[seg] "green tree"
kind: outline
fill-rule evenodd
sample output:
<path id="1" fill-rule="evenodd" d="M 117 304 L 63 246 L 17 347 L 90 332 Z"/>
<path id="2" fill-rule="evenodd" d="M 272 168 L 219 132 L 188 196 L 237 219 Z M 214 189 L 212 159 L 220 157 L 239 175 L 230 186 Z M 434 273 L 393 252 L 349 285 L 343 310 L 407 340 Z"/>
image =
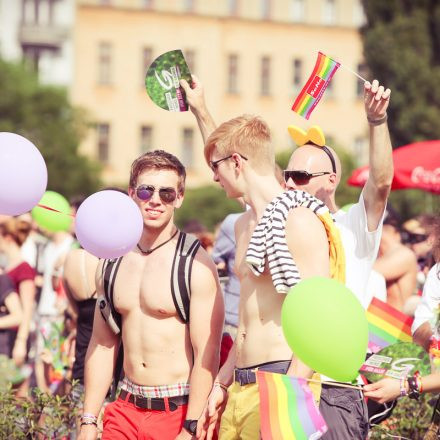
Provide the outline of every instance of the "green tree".
<path id="1" fill-rule="evenodd" d="M 0 60 L 0 82 L 2 89 L 0 96 L 0 131 L 6 131 L 21 134 L 36 145 L 44 157 L 48 170 L 48 189 L 56 191 L 68 197 L 78 194 L 89 194 L 97 190 L 100 184 L 99 173 L 99 166 L 78 153 L 78 145 L 85 131 L 86 125 L 84 113 L 70 104 L 65 89 L 39 84 L 36 74 L 21 64 L 13 64 Z"/>
<path id="2" fill-rule="evenodd" d="M 388 111 L 390 128 L 394 145 L 398 147 L 412 142 L 430 139 L 440 139 L 440 58 L 440 2 L 436 0 L 362 0 L 367 19 L 367 23 L 362 30 L 365 58 L 369 68 L 375 77 L 392 90 L 392 103 Z"/>
<path id="3" fill-rule="evenodd" d="M 227 198 L 224 192 L 221 188 L 210 185 L 185 190 L 185 198 L 181 208 L 177 210 L 175 216 L 176 222 L 179 227 L 184 227 L 188 221 L 196 219 L 211 231 L 213 231 L 216 225 L 219 223 L 230 213 L 243 211 L 238 202 Z"/>

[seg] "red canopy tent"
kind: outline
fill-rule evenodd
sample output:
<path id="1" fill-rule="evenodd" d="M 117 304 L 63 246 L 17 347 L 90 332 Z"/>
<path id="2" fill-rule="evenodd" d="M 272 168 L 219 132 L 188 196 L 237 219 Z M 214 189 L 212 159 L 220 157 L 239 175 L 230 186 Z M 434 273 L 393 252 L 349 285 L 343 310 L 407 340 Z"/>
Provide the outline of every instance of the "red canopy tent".
<path id="1" fill-rule="evenodd" d="M 419 189 L 433 193 L 440 194 L 440 140 L 434 140 L 415 143 L 400 147 L 393 151 L 394 175 L 392 185 L 392 189 Z M 369 170 L 368 166 L 364 166 L 353 171 L 347 182 L 350 186 L 363 186 L 368 178 Z"/>

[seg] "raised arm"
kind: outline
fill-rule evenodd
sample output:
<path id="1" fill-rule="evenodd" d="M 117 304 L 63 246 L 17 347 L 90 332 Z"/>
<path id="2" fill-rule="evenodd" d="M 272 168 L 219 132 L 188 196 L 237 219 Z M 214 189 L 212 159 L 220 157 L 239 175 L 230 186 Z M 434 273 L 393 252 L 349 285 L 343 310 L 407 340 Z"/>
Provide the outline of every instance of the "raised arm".
<path id="1" fill-rule="evenodd" d="M 205 144 L 210 134 L 214 131 L 216 127 L 215 123 L 206 106 L 203 86 L 198 78 L 194 75 L 192 75 L 192 83 L 190 86 L 187 81 L 183 79 L 179 81 L 185 92 L 190 109 L 196 118 L 204 143 Z"/>
<path id="2" fill-rule="evenodd" d="M 84 372 L 85 382 L 84 413 L 92 414 L 98 416 L 102 405 L 111 383 L 120 341 L 119 336 L 114 334 L 110 329 L 102 317 L 100 311 L 99 305 L 97 302 L 95 310 L 92 336 L 88 348 L 85 360 L 85 368 Z M 77 440 L 93 440 L 97 438 L 98 434 L 97 428 L 93 425 L 86 425 L 81 427 L 80 435 Z M 96 277 L 97 294 L 102 296 L 103 290 L 101 273 L 102 269 L 102 262 L 97 266 Z"/>
<path id="3" fill-rule="evenodd" d="M 199 249 L 193 265 L 191 283 L 190 328 L 190 336 L 194 354 L 194 362 L 190 378 L 190 392 L 186 419 L 199 419 L 202 414 L 218 370 L 220 343 L 224 319 L 224 307 L 223 298 L 215 266 L 208 254 L 203 249 Z M 187 431 L 181 433 L 184 439 Z"/>
<path id="4" fill-rule="evenodd" d="M 389 104 L 391 91 L 382 87 L 376 79 L 372 84 L 366 82 L 364 88 L 364 101 L 366 114 L 369 125 L 369 176 L 364 188 L 363 193 L 367 216 L 368 230 L 373 231 L 377 229 L 385 209 L 387 199 L 390 191 L 394 173 L 392 155 L 392 147 L 387 122 L 387 109 Z"/>

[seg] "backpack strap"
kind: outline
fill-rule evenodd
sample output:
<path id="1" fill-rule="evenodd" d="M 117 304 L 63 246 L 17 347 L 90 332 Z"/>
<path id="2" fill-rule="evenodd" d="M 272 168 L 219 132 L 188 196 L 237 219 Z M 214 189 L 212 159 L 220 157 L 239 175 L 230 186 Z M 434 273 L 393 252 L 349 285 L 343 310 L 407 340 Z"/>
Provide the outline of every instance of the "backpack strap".
<path id="1" fill-rule="evenodd" d="M 102 271 L 104 288 L 104 294 L 105 298 L 104 303 L 100 303 L 101 314 L 111 329 L 116 334 L 120 334 L 122 327 L 122 317 L 116 310 L 114 304 L 114 287 L 117 273 L 119 269 L 122 259 L 122 257 L 114 259 L 108 259 L 104 260 Z M 110 393 L 111 400 L 115 400 L 118 383 L 122 377 L 123 373 L 123 360 L 124 356 L 122 340 L 119 346 Z M 106 308 L 107 313 L 104 313 Z"/>
<path id="2" fill-rule="evenodd" d="M 114 306 L 114 301 L 113 297 L 115 280 L 116 280 L 116 275 L 119 269 L 122 257 L 114 259 L 106 259 L 103 264 L 102 271 L 104 294 L 104 298 L 101 298 L 99 304 L 101 315 L 115 334 L 120 334 L 122 322 L 122 317 L 116 310 Z"/>
<path id="3" fill-rule="evenodd" d="M 194 258 L 201 244 L 199 240 L 194 236 L 180 231 L 173 262 L 171 276 L 171 289 L 173 301 L 179 316 L 184 323 L 189 323 L 190 315 L 190 304 L 191 288 L 190 290 L 192 263 L 193 265 Z"/>

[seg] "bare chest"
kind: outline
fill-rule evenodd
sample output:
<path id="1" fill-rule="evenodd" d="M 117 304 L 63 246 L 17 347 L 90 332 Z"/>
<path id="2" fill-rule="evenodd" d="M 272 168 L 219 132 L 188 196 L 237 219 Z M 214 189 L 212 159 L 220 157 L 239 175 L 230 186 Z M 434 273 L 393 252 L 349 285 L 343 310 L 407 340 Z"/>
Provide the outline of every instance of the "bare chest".
<path id="1" fill-rule="evenodd" d="M 114 294 L 114 301 L 117 311 L 123 315 L 140 312 L 148 316 L 162 318 L 176 316 L 177 314 L 172 297 L 171 288 L 171 280 L 172 258 L 163 258 L 163 255 L 151 255 L 147 256 L 137 256 L 134 258 L 128 258 L 123 260 L 116 279 Z"/>

